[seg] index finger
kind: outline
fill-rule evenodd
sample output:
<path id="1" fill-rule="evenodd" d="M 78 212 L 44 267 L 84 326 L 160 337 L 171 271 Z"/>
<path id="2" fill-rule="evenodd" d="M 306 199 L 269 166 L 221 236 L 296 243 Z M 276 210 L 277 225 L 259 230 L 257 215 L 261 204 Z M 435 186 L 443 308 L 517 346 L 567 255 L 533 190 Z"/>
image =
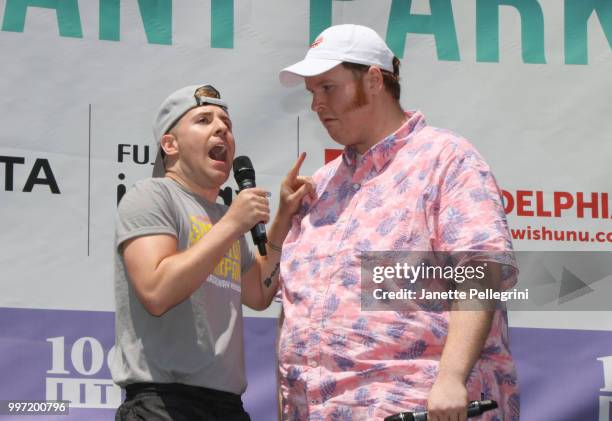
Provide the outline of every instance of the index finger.
<path id="1" fill-rule="evenodd" d="M 298 159 L 287 175 L 288 178 L 293 180 L 298 176 L 301 166 L 304 161 L 306 156 L 306 152 L 302 152 L 298 158 Z"/>

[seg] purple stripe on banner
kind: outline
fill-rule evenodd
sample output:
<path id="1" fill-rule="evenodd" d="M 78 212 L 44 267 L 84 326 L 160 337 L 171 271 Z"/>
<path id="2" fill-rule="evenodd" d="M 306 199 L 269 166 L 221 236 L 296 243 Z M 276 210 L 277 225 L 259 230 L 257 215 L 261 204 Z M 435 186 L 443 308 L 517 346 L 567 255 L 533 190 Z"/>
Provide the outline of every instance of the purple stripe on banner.
<path id="1" fill-rule="evenodd" d="M 114 342 L 113 312 L 98 312 L 51 310 L 35 310 L 0 308 L 0 400 L 39 400 L 68 399 L 72 401 L 70 415 L 45 419 L 102 421 L 113 419 L 114 409 L 121 401 L 121 392 L 111 381 L 107 363 L 107 356 Z M 521 421 L 609 421 L 612 398 L 612 332 L 521 328 L 512 328 L 510 332 L 513 354 L 517 363 L 521 388 Z M 259 318 L 245 318 L 245 355 L 249 385 L 243 399 L 253 421 L 276 421 L 277 412 L 275 343 L 277 319 Z M 0 420 L 39 420 L 40 416 L 0 416 Z M 607 383 L 604 373 L 605 368 L 608 374 Z"/>
<path id="2" fill-rule="evenodd" d="M 66 420 L 104 420 L 113 419 L 114 413 L 113 404 L 112 383 L 106 359 L 109 351 L 114 343 L 114 315 L 109 312 L 40 310 L 0 308 L 0 374 L 0 400 L 54 400 L 69 399 L 82 406 L 95 405 L 97 409 L 75 408 L 71 405 L 68 416 L 45 416 L 45 420 L 55 419 Z M 33 420 L 41 420 L 40 416 L 29 416 L 21 415 L 17 417 L 0 415 L 0 419 Z M 104 405 L 110 409 L 103 409 Z"/>
<path id="3" fill-rule="evenodd" d="M 114 343 L 114 315 L 110 312 L 73 311 L 57 310 L 39 310 L 0 308 L 0 387 L 0 400 L 45 400 L 51 392 L 57 399 L 69 399 L 81 405 L 113 406 L 108 386 L 112 383 L 106 357 Z M 254 421 L 277 419 L 275 339 L 277 320 L 267 318 L 245 318 L 245 355 L 249 387 L 243 398 L 247 410 Z M 90 421 L 114 419 L 114 409 L 94 408 L 76 408 L 71 404 L 70 415 L 60 417 L 65 421 L 86 419 Z M 40 416 L 28 416 L 20 415 L 18 420 L 40 419 Z M 0 415 L 0 420 L 15 418 Z M 118 397 L 115 401 L 118 406 L 122 398 Z M 72 392 L 67 396 L 67 388 Z"/>
<path id="4" fill-rule="evenodd" d="M 612 332 L 556 329 L 512 328 L 510 331 L 511 349 L 517 365 L 521 394 L 521 421 L 576 420 L 608 421 L 612 419 L 603 408 L 600 414 L 600 400 L 605 403 L 603 406 L 609 410 L 612 399 L 612 390 L 607 392 L 600 391 L 604 386 L 604 365 L 598 358 L 612 356 Z"/>
<path id="5" fill-rule="evenodd" d="M 248 386 L 243 398 L 243 402 L 253 421 L 270 421 L 277 420 L 277 380 L 276 376 L 277 368 L 276 351 L 275 346 L 277 327 L 277 319 L 265 318 L 247 318 L 244 321 L 245 359 L 247 371 Z"/>

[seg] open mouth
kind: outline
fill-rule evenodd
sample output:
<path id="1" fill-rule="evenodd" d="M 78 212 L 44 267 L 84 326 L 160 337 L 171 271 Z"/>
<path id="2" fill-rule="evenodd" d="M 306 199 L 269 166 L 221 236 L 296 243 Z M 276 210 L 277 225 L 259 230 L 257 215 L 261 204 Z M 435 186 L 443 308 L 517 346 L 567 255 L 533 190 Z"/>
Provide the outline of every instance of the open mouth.
<path id="1" fill-rule="evenodd" d="M 225 162 L 227 157 L 227 148 L 224 144 L 220 144 L 215 146 L 210 150 L 208 155 L 212 159 L 216 161 L 220 161 Z"/>

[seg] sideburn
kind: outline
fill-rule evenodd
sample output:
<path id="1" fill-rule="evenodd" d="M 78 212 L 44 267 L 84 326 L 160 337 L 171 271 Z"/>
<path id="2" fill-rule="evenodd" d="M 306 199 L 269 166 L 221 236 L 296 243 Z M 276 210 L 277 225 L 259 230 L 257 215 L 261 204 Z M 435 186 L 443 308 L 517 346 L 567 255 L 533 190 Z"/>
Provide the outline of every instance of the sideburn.
<path id="1" fill-rule="evenodd" d="M 356 110 L 368 104 L 368 102 L 363 85 L 363 75 L 359 75 L 361 76 L 355 78 L 356 86 L 355 93 L 351 101 L 347 107 L 346 111 L 351 111 Z"/>

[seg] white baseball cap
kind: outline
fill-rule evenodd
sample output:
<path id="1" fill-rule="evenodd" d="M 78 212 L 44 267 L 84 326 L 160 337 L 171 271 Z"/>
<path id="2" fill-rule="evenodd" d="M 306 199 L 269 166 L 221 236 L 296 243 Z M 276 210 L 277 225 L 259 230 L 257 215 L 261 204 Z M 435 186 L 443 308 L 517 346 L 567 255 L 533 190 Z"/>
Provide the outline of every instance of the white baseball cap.
<path id="1" fill-rule="evenodd" d="M 278 76 L 283 86 L 294 86 L 300 83 L 304 77 L 316 76 L 323 73 L 344 62 L 378 66 L 383 70 L 393 72 L 393 63 L 394 55 L 380 36 L 372 29 L 366 26 L 350 24 L 343 24 L 330 27 L 323 31 L 312 44 L 303 60 L 283 69 Z"/>

